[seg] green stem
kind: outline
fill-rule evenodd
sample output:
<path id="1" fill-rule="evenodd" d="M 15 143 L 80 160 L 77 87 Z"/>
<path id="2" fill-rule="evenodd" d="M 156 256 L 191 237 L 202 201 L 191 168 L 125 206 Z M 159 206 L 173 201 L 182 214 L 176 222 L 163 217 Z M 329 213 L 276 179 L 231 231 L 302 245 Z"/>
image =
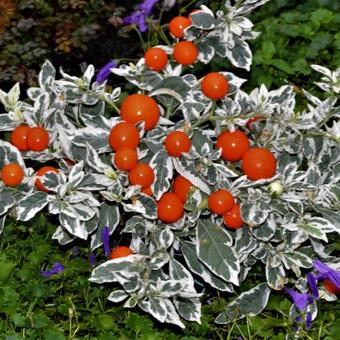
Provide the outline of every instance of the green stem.
<path id="1" fill-rule="evenodd" d="M 106 103 L 110 105 L 118 114 L 120 114 L 120 110 L 116 104 L 112 101 L 110 101 L 106 99 L 104 99 Z"/>
<path id="2" fill-rule="evenodd" d="M 186 5 L 180 8 L 180 13 L 181 15 L 184 11 L 185 12 L 186 9 L 196 2 L 197 2 L 197 0 L 193 0 Z"/>
<path id="3" fill-rule="evenodd" d="M 37 296 L 32 303 L 31 303 L 28 311 L 26 315 L 26 319 L 27 318 L 31 315 L 36 304 L 38 300 Z"/>
<path id="4" fill-rule="evenodd" d="M 163 28 L 160 26 L 158 31 L 159 31 L 160 36 L 163 40 L 168 46 L 171 46 L 172 44 L 170 41 L 167 37 L 164 31 L 163 32 Z"/>
<path id="5" fill-rule="evenodd" d="M 137 27 L 136 25 L 132 25 L 132 27 L 137 33 L 142 45 L 143 49 L 145 50 L 147 45 L 141 33 Z"/>
<path id="6" fill-rule="evenodd" d="M 173 108 L 173 104 L 174 100 L 172 97 L 170 100 L 169 106 L 168 104 L 165 117 L 167 119 L 169 119 L 172 113 Z"/>

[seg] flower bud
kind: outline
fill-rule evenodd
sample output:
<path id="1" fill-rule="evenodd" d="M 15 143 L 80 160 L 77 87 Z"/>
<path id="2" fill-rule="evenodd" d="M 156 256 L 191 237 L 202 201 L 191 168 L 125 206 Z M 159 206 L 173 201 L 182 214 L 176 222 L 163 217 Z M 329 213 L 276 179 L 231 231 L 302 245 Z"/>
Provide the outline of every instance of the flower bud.
<path id="1" fill-rule="evenodd" d="M 283 192 L 283 188 L 284 190 L 282 183 L 279 181 L 275 181 L 271 183 L 268 188 L 272 196 L 276 197 L 280 196 Z"/>

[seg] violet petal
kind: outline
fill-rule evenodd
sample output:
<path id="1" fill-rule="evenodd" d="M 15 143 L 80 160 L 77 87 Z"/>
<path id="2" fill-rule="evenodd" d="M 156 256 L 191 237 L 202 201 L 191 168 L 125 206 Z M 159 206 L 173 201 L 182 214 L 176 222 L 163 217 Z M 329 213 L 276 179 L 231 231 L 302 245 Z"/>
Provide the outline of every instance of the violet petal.
<path id="1" fill-rule="evenodd" d="M 307 293 L 300 293 L 292 289 L 286 288 L 283 290 L 290 295 L 292 297 L 294 304 L 299 311 L 302 312 L 306 310 L 309 300 L 309 294 Z"/>
<path id="2" fill-rule="evenodd" d="M 311 312 L 308 312 L 306 316 L 306 328 L 309 329 L 311 328 L 312 316 Z"/>
<path id="3" fill-rule="evenodd" d="M 102 83 L 103 82 L 108 78 L 111 73 L 110 69 L 116 67 L 117 65 L 117 63 L 114 59 L 103 66 L 98 72 L 97 77 L 96 75 L 96 80 L 98 83 Z"/>
<path id="4" fill-rule="evenodd" d="M 53 275 L 57 274 L 64 271 L 65 267 L 61 264 L 62 263 L 56 262 L 50 270 L 46 271 L 43 271 L 42 270 L 41 275 L 45 277 L 49 277 Z"/>
<path id="5" fill-rule="evenodd" d="M 319 299 L 319 293 L 316 278 L 312 273 L 308 273 L 307 276 L 307 282 L 308 286 L 310 289 L 312 294 L 315 299 Z"/>
<path id="6" fill-rule="evenodd" d="M 110 230 L 108 226 L 105 226 L 102 230 L 102 240 L 104 249 L 104 253 L 107 258 L 110 254 Z"/>
<path id="7" fill-rule="evenodd" d="M 95 253 L 92 252 L 89 257 L 89 260 L 92 267 L 95 267 L 96 260 L 96 256 Z"/>

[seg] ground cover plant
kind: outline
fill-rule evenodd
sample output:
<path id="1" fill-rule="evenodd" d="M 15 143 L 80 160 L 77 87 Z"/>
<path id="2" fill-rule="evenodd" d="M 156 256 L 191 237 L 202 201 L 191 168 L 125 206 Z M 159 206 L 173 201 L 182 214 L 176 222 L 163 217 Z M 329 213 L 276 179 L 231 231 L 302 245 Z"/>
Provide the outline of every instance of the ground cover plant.
<path id="1" fill-rule="evenodd" d="M 331 71 L 324 66 L 312 65 L 312 69 L 321 75 L 317 85 L 325 94 L 321 99 L 305 90 L 297 95 L 293 86 L 285 85 L 270 91 L 263 84 L 248 94 L 241 89 L 246 80 L 226 70 L 195 75 L 193 64 L 207 64 L 216 56 L 227 58 L 235 68 L 250 70 L 252 57 L 248 42 L 258 36 L 246 15 L 267 1 L 241 1 L 233 6 L 227 2 L 223 11 L 213 12 L 205 6 L 193 13 L 172 19 L 168 27 L 175 43 L 150 48 L 136 64 L 104 67 L 94 81 L 94 67 L 90 64 L 81 77 L 71 76 L 61 70 L 62 79 L 57 79 L 55 67 L 46 60 L 39 75 L 39 86 L 28 89 L 28 102 L 20 101 L 18 83 L 7 93 L 1 92 L 1 100 L 7 112 L 0 116 L 1 129 L 8 132 L 6 140 L 1 141 L 1 228 L 8 214 L 19 221 L 29 221 L 42 211 L 48 212 L 56 225 L 52 238 L 67 246 L 78 240 L 89 241 L 89 247 L 94 253 L 104 245 L 104 256 L 112 258 L 94 268 L 90 280 L 111 289 L 107 299 L 130 308 L 138 307 L 159 321 L 185 327 L 184 320 L 201 322 L 201 300 L 207 289 L 220 291 L 227 295 L 237 290 L 238 294 L 216 317 L 217 324 L 227 324 L 262 313 L 270 298 L 280 293 L 290 295 L 294 302 L 289 312 L 296 334 L 304 335 L 317 315 L 317 300 L 335 301 L 339 285 L 339 263 L 336 255 L 339 227 L 339 108 L 336 103 L 339 92 L 339 70 Z M 107 91 L 105 76 L 107 69 L 135 86 L 132 93 L 122 96 L 120 87 Z M 41 274 L 48 277 L 64 272 L 66 265 L 59 261 Z M 252 272 L 265 272 L 261 279 L 251 281 Z M 300 95 L 309 103 L 303 107 L 295 104 Z M 110 239 L 116 246 L 110 250 Z"/>

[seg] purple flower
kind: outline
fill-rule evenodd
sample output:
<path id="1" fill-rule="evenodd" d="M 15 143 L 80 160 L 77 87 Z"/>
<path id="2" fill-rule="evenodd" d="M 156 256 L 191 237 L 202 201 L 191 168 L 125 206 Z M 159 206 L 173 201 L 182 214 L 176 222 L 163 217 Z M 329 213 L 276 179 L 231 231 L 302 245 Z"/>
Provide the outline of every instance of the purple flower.
<path id="1" fill-rule="evenodd" d="M 105 226 L 102 230 L 102 240 L 104 249 L 104 253 L 107 258 L 110 254 L 110 230 L 108 226 Z"/>
<path id="2" fill-rule="evenodd" d="M 47 271 L 43 271 L 42 270 L 41 275 L 45 277 L 49 277 L 55 274 L 57 274 L 64 271 L 64 266 L 58 262 L 56 262 L 53 266 L 51 270 Z"/>
<path id="3" fill-rule="evenodd" d="M 92 252 L 89 257 L 89 260 L 92 267 L 95 267 L 96 260 L 96 256 L 95 253 Z"/>
<path id="4" fill-rule="evenodd" d="M 322 280 L 327 279 L 331 281 L 339 290 L 340 288 L 340 272 L 337 271 L 328 266 L 321 261 L 317 259 L 313 263 L 314 268 L 321 274 L 316 275 L 316 280 Z"/>
<path id="5" fill-rule="evenodd" d="M 106 64 L 99 70 L 97 75 L 96 78 L 96 82 L 101 83 L 105 81 L 109 76 L 111 72 L 110 69 L 116 67 L 118 63 L 114 60 L 112 60 Z"/>
<path id="6" fill-rule="evenodd" d="M 147 31 L 147 26 L 145 22 L 145 16 L 140 10 L 133 12 L 131 15 L 124 18 L 123 19 L 123 23 L 126 24 L 135 24 L 137 25 L 140 32 L 144 32 Z"/>
<path id="7" fill-rule="evenodd" d="M 147 26 L 145 21 L 148 16 L 150 16 L 151 13 L 154 6 L 159 0 L 144 0 L 144 2 L 139 5 L 137 10 L 135 11 L 130 15 L 124 18 L 123 19 L 123 23 L 126 24 L 135 24 L 137 25 L 140 32 L 144 32 L 147 31 Z"/>
<path id="8" fill-rule="evenodd" d="M 299 311 L 301 312 L 306 311 L 307 307 L 310 302 L 310 295 L 307 293 L 300 293 L 294 290 L 289 288 L 286 288 L 283 290 L 287 293 L 292 297 L 294 304 Z"/>
<path id="9" fill-rule="evenodd" d="M 146 0 L 137 7 L 142 11 L 143 11 L 149 15 L 151 14 L 152 10 L 155 5 L 159 0 Z"/>
<path id="10" fill-rule="evenodd" d="M 309 287 L 314 299 L 319 299 L 319 292 L 318 290 L 316 277 L 311 273 L 308 273 L 307 276 L 307 281 L 308 287 Z"/>
<path id="11" fill-rule="evenodd" d="M 306 319 L 306 328 L 309 329 L 311 328 L 312 316 L 311 312 L 307 312 Z"/>

